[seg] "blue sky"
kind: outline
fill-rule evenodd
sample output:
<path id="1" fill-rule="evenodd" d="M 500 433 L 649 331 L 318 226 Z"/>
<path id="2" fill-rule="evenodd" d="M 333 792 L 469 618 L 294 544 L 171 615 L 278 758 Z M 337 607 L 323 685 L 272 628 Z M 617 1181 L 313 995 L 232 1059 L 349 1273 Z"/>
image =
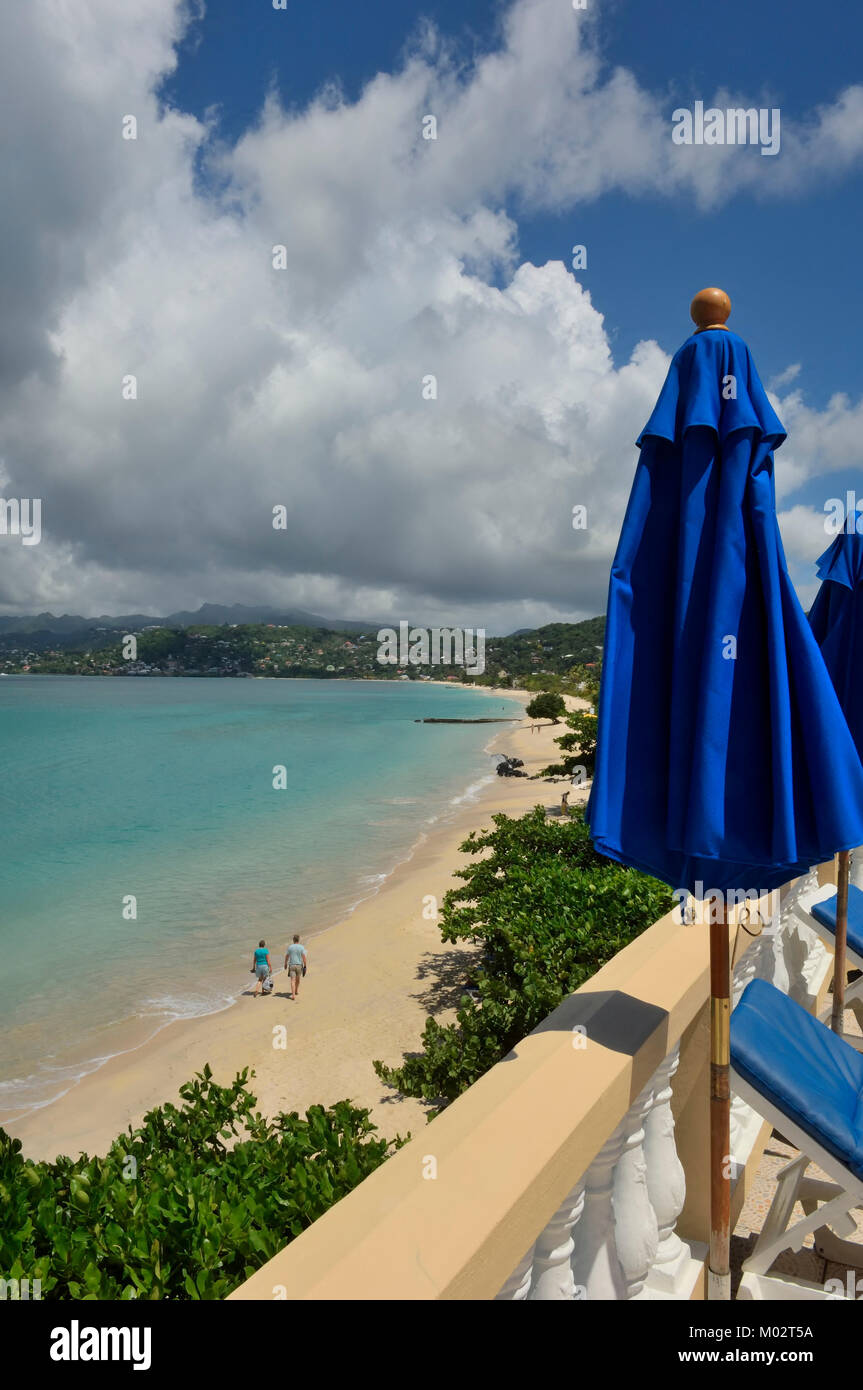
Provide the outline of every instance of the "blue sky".
<path id="1" fill-rule="evenodd" d="M 765 381 L 798 360 L 804 369 L 806 400 L 821 407 L 835 390 L 858 394 L 863 386 L 857 317 L 849 303 L 858 280 L 863 206 L 863 171 L 780 200 L 736 194 L 720 210 L 698 211 L 688 196 L 642 197 L 608 194 L 557 216 L 531 214 L 529 208 L 515 208 L 522 257 L 540 264 L 549 259 L 569 260 L 569 248 L 578 241 L 588 246 L 588 268 L 578 276 L 604 316 L 617 359 L 626 359 L 638 339 L 654 336 L 670 352 L 688 335 L 688 294 L 707 282 L 726 286 L 735 302 L 731 325 L 750 342 Z M 348 0 L 289 0 L 288 11 L 273 13 L 266 3 L 207 0 L 205 16 L 182 46 L 178 71 L 163 87 L 165 98 L 200 116 L 217 106 L 219 135 L 233 141 L 257 119 L 266 90 L 272 83 L 286 108 L 303 107 L 326 82 L 336 80 L 352 101 L 376 73 L 397 68 L 406 42 L 426 18 L 459 45 L 466 60 L 497 45 L 502 5 L 484 0 L 371 0 L 359 7 Z M 601 6 L 601 47 L 609 68 L 623 64 L 647 89 L 667 95 L 668 114 L 724 84 L 751 104 L 779 106 L 784 116 L 801 118 L 858 79 L 863 40 L 863 8 L 831 0 L 814 7 L 806 0 L 727 0 L 720 6 L 701 0 L 613 0 Z M 770 181 L 772 160 L 763 158 L 765 184 Z"/>
<path id="2" fill-rule="evenodd" d="M 653 406 L 672 354 L 689 334 L 688 301 L 705 284 L 721 284 L 734 300 L 730 326 L 747 340 L 789 435 L 775 462 L 779 519 L 792 573 L 805 604 L 814 597 L 814 561 L 825 547 L 824 502 L 863 485 L 863 401 L 857 283 L 863 188 L 863 14 L 842 1 L 589 0 L 582 14 L 567 0 L 367 0 L 290 0 L 284 12 L 265 0 L 88 1 L 52 10 L 20 4 L 0 68 L 22 134 L 1 156 L 11 197 L 3 236 L 8 311 L 0 323 L 0 483 L 13 495 L 45 497 L 44 542 L 33 552 L 0 553 L 0 609 L 166 613 L 208 602 L 275 603 L 340 616 L 482 626 L 493 632 L 599 613 L 637 457 L 634 442 Z M 780 109 L 782 150 L 675 145 L 671 113 L 695 104 Z M 126 409 L 116 381 L 121 371 L 141 382 L 134 409 Z M 126 144 L 119 134 L 120 113 L 135 113 L 141 136 Z M 423 142 L 420 122 L 432 110 L 441 121 L 438 141 Z M 288 507 L 288 529 L 276 536 L 270 523 L 276 503 Z M 572 506 L 588 507 L 588 531 L 573 533 Z M 587 269 L 571 272 L 572 245 L 587 245 Z M 430 373 L 441 389 L 430 399 L 419 389 Z"/>

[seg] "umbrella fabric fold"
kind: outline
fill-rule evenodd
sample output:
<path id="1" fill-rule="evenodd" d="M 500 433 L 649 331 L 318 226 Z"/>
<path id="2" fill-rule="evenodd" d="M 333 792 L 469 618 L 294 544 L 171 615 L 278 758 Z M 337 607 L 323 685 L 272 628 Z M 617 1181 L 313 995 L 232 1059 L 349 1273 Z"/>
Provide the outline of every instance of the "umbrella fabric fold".
<path id="1" fill-rule="evenodd" d="M 863 756 L 863 534 L 857 534 L 856 525 L 863 525 L 863 513 L 849 518 L 854 530 L 841 532 L 817 561 L 817 573 L 822 583 L 809 614 L 810 625 L 823 657 L 859 753 Z"/>
<path id="2" fill-rule="evenodd" d="M 863 768 L 822 655 L 789 578 L 775 512 L 773 453 L 786 435 L 767 398 L 746 343 L 728 330 L 712 329 L 691 335 L 675 356 L 656 406 L 639 439 L 640 457 L 611 574 L 599 710 L 596 770 L 586 816 L 599 851 L 692 893 L 732 888 L 764 892 L 863 840 Z"/>

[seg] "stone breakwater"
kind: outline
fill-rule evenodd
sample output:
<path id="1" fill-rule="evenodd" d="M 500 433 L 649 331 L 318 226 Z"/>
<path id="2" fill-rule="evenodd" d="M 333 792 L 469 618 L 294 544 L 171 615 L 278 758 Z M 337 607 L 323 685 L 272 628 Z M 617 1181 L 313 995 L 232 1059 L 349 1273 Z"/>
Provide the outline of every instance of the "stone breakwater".
<path id="1" fill-rule="evenodd" d="M 427 717 L 420 719 L 415 719 L 415 722 L 420 722 L 426 724 L 483 724 L 507 722 L 513 722 L 517 723 L 522 722 L 517 718 L 507 718 L 503 717 L 493 718 L 480 718 L 468 719 Z"/>

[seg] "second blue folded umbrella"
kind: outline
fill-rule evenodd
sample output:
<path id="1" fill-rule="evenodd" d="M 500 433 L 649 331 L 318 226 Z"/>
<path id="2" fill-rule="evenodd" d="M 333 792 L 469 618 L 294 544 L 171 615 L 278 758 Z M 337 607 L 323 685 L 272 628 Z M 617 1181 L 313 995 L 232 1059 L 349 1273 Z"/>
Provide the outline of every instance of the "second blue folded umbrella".
<path id="1" fill-rule="evenodd" d="M 611 575 L 599 713 L 596 771 L 588 811 L 593 838 L 600 851 L 688 891 L 736 889 L 765 891 L 863 841 L 863 768 L 824 661 L 789 577 L 775 513 L 773 452 L 785 438 L 744 341 L 725 329 L 694 334 L 676 354 L 658 402 L 638 442 L 640 457 Z"/>

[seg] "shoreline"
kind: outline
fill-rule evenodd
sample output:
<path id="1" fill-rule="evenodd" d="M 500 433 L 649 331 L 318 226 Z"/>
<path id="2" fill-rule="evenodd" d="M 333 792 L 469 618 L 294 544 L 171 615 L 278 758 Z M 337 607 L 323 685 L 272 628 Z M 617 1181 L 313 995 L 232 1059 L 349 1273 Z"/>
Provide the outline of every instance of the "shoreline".
<path id="1" fill-rule="evenodd" d="M 138 1009 L 110 1023 L 93 1028 L 58 1055 L 52 1051 L 41 1058 L 27 1075 L 6 1078 L 0 1089 L 0 1127 L 9 1129 L 26 1121 L 31 1115 L 54 1106 L 87 1078 L 154 1041 L 166 1029 L 178 1024 L 211 1018 L 231 1010 L 243 996 L 237 985 L 239 960 L 245 960 L 245 953 L 211 963 L 205 981 L 210 998 L 193 1008 L 184 1008 L 178 999 L 173 1009 Z M 426 818 L 418 814 L 413 837 L 392 855 L 392 843 L 382 871 L 358 876 L 332 896 L 333 901 L 306 904 L 297 923 L 307 942 L 348 920 L 359 907 L 375 898 L 395 872 L 410 861 L 415 853 L 434 831 L 451 823 L 460 805 L 476 803 L 475 790 L 491 777 L 477 768 L 477 777 L 440 804 L 436 814 Z M 510 692 L 504 688 L 468 686 L 442 679 L 425 682 L 449 689 L 471 689 L 492 699 L 500 692 L 511 696 L 513 706 L 530 701 L 531 692 Z M 265 922 L 252 912 L 250 935 L 271 937 L 275 927 L 268 916 Z M 30 1093 L 17 1102 L 1 1094 L 10 1083 Z M 422 798 L 416 798 L 416 809 L 422 811 Z M 487 753 L 491 744 L 484 744 L 481 753 Z M 291 677 L 296 682 L 315 678 Z M 386 677 L 372 679 L 386 684 Z"/>
<path id="2" fill-rule="evenodd" d="M 239 954 L 234 950 L 211 962 L 202 979 L 208 998 L 184 1007 L 184 998 L 170 998 L 163 1007 L 147 1008 L 159 1000 L 142 999 L 127 1015 L 91 1027 L 58 1055 L 53 1049 L 34 1062 L 29 1072 L 6 1077 L 0 1085 L 0 1127 L 10 1129 L 37 1112 L 53 1106 L 89 1076 L 155 1040 L 162 1031 L 178 1023 L 192 1022 L 220 1015 L 232 1009 L 243 996 L 237 979 L 247 958 L 245 948 Z M 400 868 L 409 862 L 431 834 L 451 823 L 461 807 L 473 805 L 483 784 L 494 779 L 478 761 L 473 781 L 456 783 L 449 798 L 440 800 L 434 815 L 422 815 L 423 797 L 412 798 L 412 838 L 397 845 L 380 846 L 379 871 L 348 876 L 340 890 L 304 904 L 295 924 L 307 942 L 348 921 L 356 910 L 374 898 Z M 272 911 L 261 917 L 259 903 L 248 914 L 250 935 L 272 938 L 276 930 Z M 493 700 L 499 689 L 462 685 L 443 680 L 426 682 L 450 689 L 473 689 Z M 532 698 L 529 691 L 511 698 L 510 709 Z M 488 752 L 489 743 L 474 751 L 479 760 Z M 24 1093 L 19 1099 L 3 1093 L 15 1088 Z M 509 718 L 506 723 L 520 723 L 522 715 Z"/>
<path id="3" fill-rule="evenodd" d="M 407 853 L 369 894 L 328 924 L 302 933 L 311 950 L 309 972 L 296 1003 L 290 1002 L 286 978 L 276 969 L 273 995 L 250 998 L 251 984 L 223 1009 L 165 1023 L 148 1037 L 109 1058 L 73 1082 L 63 1094 L 2 1124 L 21 1141 L 27 1157 L 53 1159 L 59 1154 L 102 1153 L 111 1141 L 158 1103 L 177 1100 L 177 1088 L 208 1062 L 221 1085 L 247 1066 L 258 1073 L 250 1086 L 265 1115 L 349 1098 L 372 1111 L 373 1120 L 388 1137 L 426 1123 L 422 1103 L 403 1099 L 380 1083 L 371 1064 L 376 1056 L 391 1063 L 418 1046 L 427 1013 L 444 1020 L 457 1001 L 452 982 L 461 972 L 458 957 L 473 950 L 469 945 L 443 945 L 437 920 L 426 917 L 430 897 L 440 902 L 446 890 L 458 882 L 452 873 L 468 860 L 457 849 L 470 832 L 489 826 L 494 813 L 522 814 L 537 803 L 556 804 L 560 796 L 552 784 L 491 776 L 489 781 L 471 783 L 450 804 L 454 813 L 441 824 L 419 830 Z M 524 716 L 518 723 L 496 730 L 483 750 L 512 752 L 525 759 L 525 771 L 536 772 L 558 754 L 553 740 L 565 727 L 545 724 L 535 733 Z M 534 692 L 471 686 L 481 692 L 528 703 Z M 274 963 L 281 962 L 281 944 L 272 950 Z M 476 793 L 465 805 L 458 804 L 476 785 Z M 286 941 L 293 928 L 285 924 Z"/>

